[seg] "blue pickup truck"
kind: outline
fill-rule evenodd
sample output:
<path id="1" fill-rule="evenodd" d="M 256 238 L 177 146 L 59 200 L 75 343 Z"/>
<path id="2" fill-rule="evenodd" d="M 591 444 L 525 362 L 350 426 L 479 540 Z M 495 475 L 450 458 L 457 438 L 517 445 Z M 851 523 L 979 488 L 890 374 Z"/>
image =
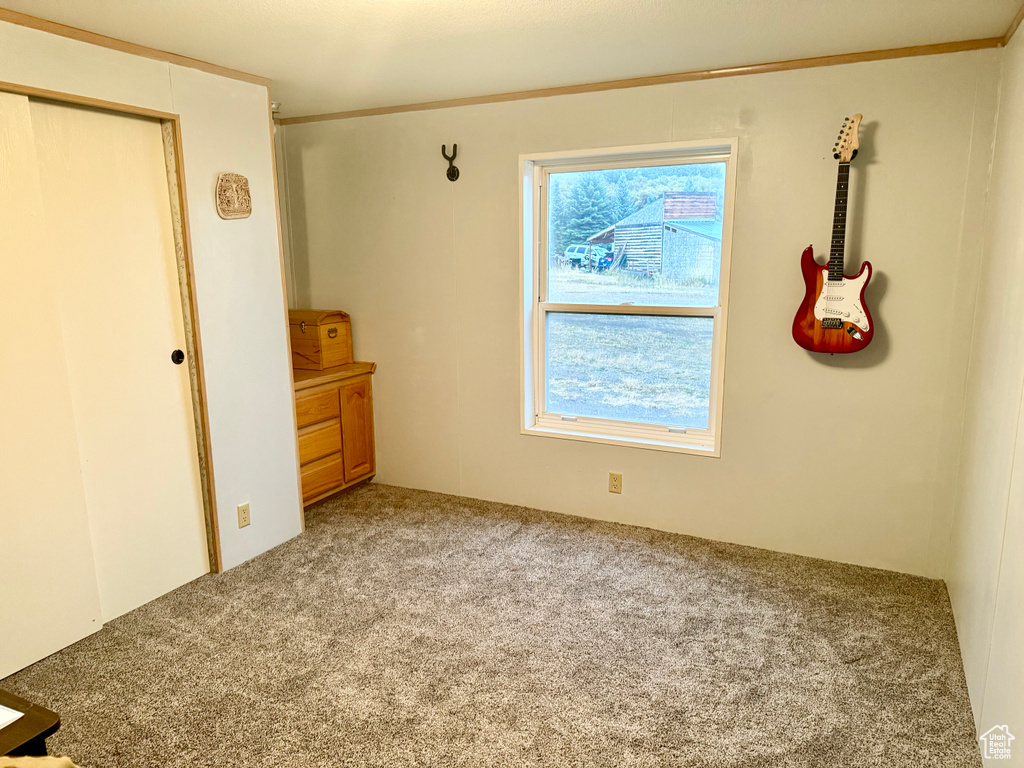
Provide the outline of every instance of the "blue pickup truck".
<path id="1" fill-rule="evenodd" d="M 608 268 L 613 262 L 612 253 L 604 247 L 596 245 L 572 245 L 565 249 L 562 259 L 563 263 L 578 268 L 596 271 L 602 271 Z"/>

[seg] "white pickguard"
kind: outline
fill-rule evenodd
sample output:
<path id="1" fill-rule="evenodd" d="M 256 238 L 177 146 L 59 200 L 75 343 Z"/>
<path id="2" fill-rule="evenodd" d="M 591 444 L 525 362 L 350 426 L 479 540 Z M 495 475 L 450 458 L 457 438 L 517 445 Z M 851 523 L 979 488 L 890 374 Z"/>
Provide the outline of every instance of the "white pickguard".
<path id="1" fill-rule="evenodd" d="M 870 270 L 866 270 L 859 276 L 852 278 L 844 278 L 840 281 L 829 281 L 828 276 L 828 267 L 822 268 L 823 276 L 822 289 L 814 308 L 814 316 L 819 321 L 828 318 L 836 318 L 853 324 L 863 331 L 870 331 L 868 318 L 860 300 L 861 292 L 870 275 Z"/>

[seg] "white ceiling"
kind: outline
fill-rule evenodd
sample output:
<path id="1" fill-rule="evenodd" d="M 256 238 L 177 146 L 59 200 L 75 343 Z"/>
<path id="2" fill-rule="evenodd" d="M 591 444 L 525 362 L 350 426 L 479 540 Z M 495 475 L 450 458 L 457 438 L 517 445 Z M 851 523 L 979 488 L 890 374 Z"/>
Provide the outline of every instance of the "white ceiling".
<path id="1" fill-rule="evenodd" d="M 274 79 L 273 97 L 282 103 L 282 116 L 287 117 L 710 68 L 1003 35 L 1019 8 L 1022 0 L 73 0 L 0 0 L 6 8 Z"/>

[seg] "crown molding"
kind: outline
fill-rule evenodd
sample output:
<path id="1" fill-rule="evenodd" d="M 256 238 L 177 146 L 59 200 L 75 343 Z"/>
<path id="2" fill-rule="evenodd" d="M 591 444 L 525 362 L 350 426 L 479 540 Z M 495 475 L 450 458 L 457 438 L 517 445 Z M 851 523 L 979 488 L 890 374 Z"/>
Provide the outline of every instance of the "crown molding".
<path id="1" fill-rule="evenodd" d="M 1023 4 L 1012 21 L 1002 39 L 1002 45 L 1004 46 L 1008 44 L 1024 20 L 1024 6 Z"/>
<path id="2" fill-rule="evenodd" d="M 988 38 L 790 60 L 767 63 L 589 83 L 418 103 L 294 117 L 279 119 L 280 124 L 287 125 L 409 112 L 488 104 L 676 83 L 831 66 L 854 63 L 996 48 L 1003 45 L 1004 37 Z"/>
<path id="3" fill-rule="evenodd" d="M 169 52 L 151 48 L 14 11 L 0 8 L 0 21 L 34 29 L 67 38 L 130 54 L 200 70 L 217 75 L 268 87 L 272 84 L 270 79 Z"/>

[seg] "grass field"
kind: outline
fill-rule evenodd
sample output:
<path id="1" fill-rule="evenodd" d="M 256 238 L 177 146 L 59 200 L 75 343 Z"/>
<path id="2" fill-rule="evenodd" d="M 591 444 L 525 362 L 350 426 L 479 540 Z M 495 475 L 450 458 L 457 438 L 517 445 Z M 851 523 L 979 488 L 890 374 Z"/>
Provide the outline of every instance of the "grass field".
<path id="1" fill-rule="evenodd" d="M 619 270 L 600 272 L 593 272 L 565 266 L 551 266 L 548 271 L 548 301 L 562 303 L 618 304 L 626 303 L 671 306 L 716 306 L 718 302 L 718 283 L 687 283 L 668 279 L 659 274 L 648 276 Z"/>
<path id="2" fill-rule="evenodd" d="M 708 419 L 713 323 L 712 318 L 548 313 L 546 332 L 546 411 L 553 413 L 707 429 Z"/>

